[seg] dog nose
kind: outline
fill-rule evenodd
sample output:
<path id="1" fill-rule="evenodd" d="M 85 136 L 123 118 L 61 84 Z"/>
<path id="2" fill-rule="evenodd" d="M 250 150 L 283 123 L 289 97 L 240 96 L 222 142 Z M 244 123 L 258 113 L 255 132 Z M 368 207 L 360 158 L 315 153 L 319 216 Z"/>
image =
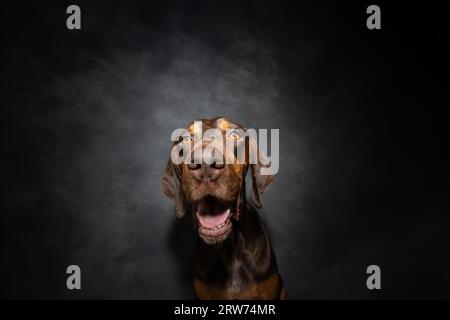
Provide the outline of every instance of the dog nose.
<path id="1" fill-rule="evenodd" d="M 193 176 L 198 180 L 206 180 L 213 181 L 217 179 L 222 173 L 225 167 L 225 164 L 214 161 L 210 164 L 188 164 L 188 168 Z"/>
<path id="2" fill-rule="evenodd" d="M 212 181 L 216 180 L 222 173 L 225 167 L 226 166 L 222 163 L 218 163 L 215 161 L 210 164 L 205 164 L 205 173 L 207 178 Z"/>

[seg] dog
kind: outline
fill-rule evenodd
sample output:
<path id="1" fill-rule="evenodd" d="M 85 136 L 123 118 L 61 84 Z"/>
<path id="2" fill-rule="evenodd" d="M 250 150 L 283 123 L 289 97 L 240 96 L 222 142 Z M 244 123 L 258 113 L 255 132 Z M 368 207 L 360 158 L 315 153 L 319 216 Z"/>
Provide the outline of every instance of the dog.
<path id="1" fill-rule="evenodd" d="M 248 136 L 243 139 L 236 132 L 246 132 L 245 128 L 226 118 L 201 119 L 191 123 L 187 128 L 188 136 L 181 137 L 173 145 L 174 147 L 181 143 L 192 143 L 201 122 L 201 129 L 218 129 L 223 136 L 224 141 L 230 140 L 243 141 L 246 152 L 244 163 L 215 162 L 196 164 L 191 162 L 178 164 L 169 159 L 162 180 L 162 192 L 175 202 L 175 210 L 178 217 L 184 216 L 186 212 L 192 212 L 194 224 L 198 234 L 197 246 L 195 251 L 193 285 L 196 296 L 200 299 L 287 299 L 287 294 L 278 271 L 277 262 L 264 226 L 255 208 L 261 208 L 260 194 L 264 192 L 274 179 L 273 175 L 261 175 L 260 170 L 263 165 L 260 161 L 249 163 L 249 153 L 252 151 Z M 246 200 L 245 178 L 248 171 L 251 171 L 252 185 L 251 197 L 253 206 Z M 200 148 L 205 146 L 200 142 Z M 226 158 L 229 155 L 220 155 Z"/>

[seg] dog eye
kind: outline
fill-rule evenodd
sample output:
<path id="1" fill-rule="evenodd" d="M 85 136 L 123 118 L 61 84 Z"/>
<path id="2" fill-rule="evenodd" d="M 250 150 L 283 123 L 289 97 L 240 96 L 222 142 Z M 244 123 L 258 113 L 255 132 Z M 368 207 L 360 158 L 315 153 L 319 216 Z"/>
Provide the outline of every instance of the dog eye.
<path id="1" fill-rule="evenodd" d="M 191 143 L 191 136 L 188 135 L 180 137 L 180 141 L 183 143 L 188 144 L 186 143 Z"/>
<path id="2" fill-rule="evenodd" d="M 235 141 L 239 140 L 241 137 L 241 136 L 238 132 L 233 130 L 229 132 L 227 138 L 228 136 L 228 139 Z"/>

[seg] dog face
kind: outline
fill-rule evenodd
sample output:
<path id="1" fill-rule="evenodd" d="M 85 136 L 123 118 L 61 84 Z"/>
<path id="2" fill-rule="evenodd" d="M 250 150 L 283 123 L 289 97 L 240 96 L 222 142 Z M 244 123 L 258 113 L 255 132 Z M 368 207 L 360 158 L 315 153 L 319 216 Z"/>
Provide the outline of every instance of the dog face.
<path id="1" fill-rule="evenodd" d="M 162 191 L 176 202 L 176 215 L 182 217 L 188 209 L 192 209 L 194 219 L 200 238 L 208 244 L 220 243 L 226 239 L 233 229 L 233 224 L 239 220 L 243 205 L 245 205 L 245 177 L 249 167 L 252 175 L 252 200 L 256 207 L 261 208 L 260 195 L 274 179 L 272 175 L 260 175 L 259 170 L 261 165 L 258 161 L 254 164 L 249 163 L 249 153 L 257 151 L 251 137 L 245 135 L 246 129 L 228 119 L 222 118 L 196 120 L 187 127 L 187 133 L 174 143 L 174 147 L 183 144 L 190 144 L 190 161 L 175 165 L 169 158 L 162 182 Z M 206 139 L 202 132 L 208 132 L 208 129 L 215 129 L 216 135 Z M 239 150 L 244 150 L 244 156 L 237 162 Z M 208 149 L 211 145 L 215 146 L 208 152 L 201 152 Z M 197 159 L 200 154 L 201 159 Z"/>

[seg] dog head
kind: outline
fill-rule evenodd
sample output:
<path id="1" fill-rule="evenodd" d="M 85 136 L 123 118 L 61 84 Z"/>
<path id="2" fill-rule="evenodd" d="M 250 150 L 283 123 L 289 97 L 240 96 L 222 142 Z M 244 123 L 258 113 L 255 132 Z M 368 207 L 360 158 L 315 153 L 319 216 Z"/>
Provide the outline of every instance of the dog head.
<path id="1" fill-rule="evenodd" d="M 208 244 L 220 243 L 226 239 L 233 229 L 233 224 L 238 222 L 245 202 L 245 177 L 250 168 L 252 180 L 252 201 L 257 208 L 261 208 L 260 194 L 265 191 L 273 180 L 273 175 L 268 174 L 262 175 L 260 170 L 267 162 L 265 155 L 257 148 L 255 137 L 249 134 L 249 131 L 238 124 L 226 118 L 214 118 L 195 121 L 179 134 L 173 145 L 172 155 L 167 164 L 162 181 L 162 191 L 169 197 L 175 201 L 177 217 L 182 217 L 190 208 L 193 213 L 195 222 L 200 238 Z M 173 161 L 174 155 L 184 161 Z"/>

